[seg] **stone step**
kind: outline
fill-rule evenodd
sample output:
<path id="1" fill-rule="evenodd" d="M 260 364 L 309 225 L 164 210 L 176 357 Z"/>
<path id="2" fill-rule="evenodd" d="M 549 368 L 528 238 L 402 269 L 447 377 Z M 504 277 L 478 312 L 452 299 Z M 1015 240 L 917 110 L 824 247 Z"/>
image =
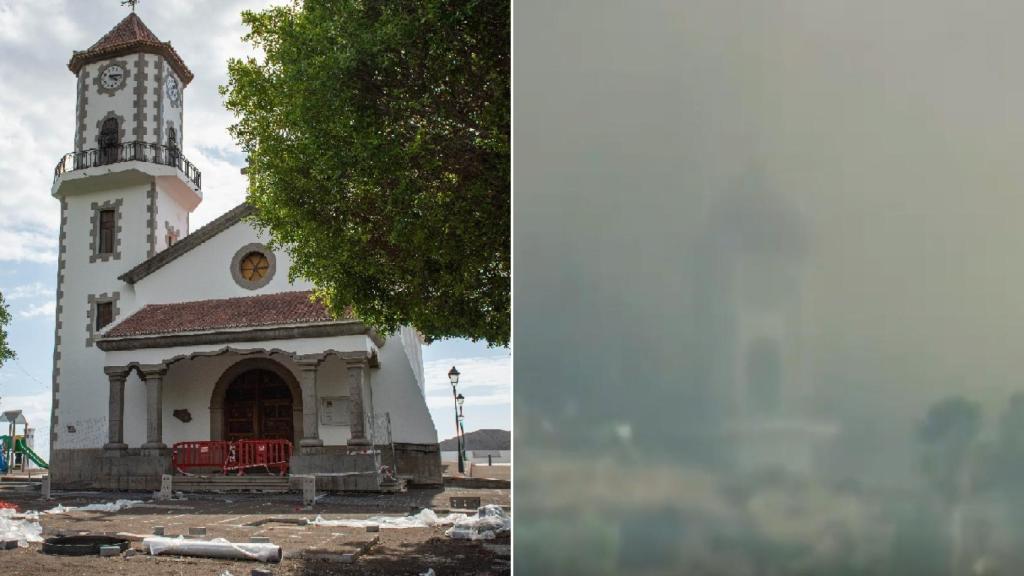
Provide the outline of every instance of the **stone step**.
<path id="1" fill-rule="evenodd" d="M 172 478 L 171 489 L 177 491 L 201 492 L 206 491 L 248 491 L 271 492 L 289 492 L 289 477 L 273 476 L 176 476 Z"/>

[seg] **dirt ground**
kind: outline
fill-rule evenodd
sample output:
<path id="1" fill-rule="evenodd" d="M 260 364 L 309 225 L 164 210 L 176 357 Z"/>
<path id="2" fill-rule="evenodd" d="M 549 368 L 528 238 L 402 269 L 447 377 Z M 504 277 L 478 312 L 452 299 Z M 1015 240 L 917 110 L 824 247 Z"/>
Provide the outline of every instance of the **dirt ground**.
<path id="1" fill-rule="evenodd" d="M 382 514 L 404 516 L 415 506 L 432 508 L 442 516 L 448 512 L 450 496 L 479 496 L 482 504 L 510 505 L 508 489 L 450 489 L 416 490 L 394 495 L 333 495 L 322 497 L 312 509 L 303 511 L 298 494 L 276 495 L 185 495 L 185 499 L 162 502 L 150 501 L 153 494 L 99 493 L 55 493 L 53 501 L 40 501 L 37 495 L 0 493 L 0 499 L 17 505 L 19 511 L 45 510 L 57 505 L 73 506 L 127 499 L 145 500 L 145 504 L 113 513 L 76 511 L 57 515 L 39 515 L 45 538 L 57 535 L 131 533 L 140 537 L 151 535 L 155 526 L 163 526 L 168 537 L 188 533 L 189 527 L 207 527 L 207 538 L 225 538 L 231 541 L 246 541 L 253 536 L 267 536 L 284 550 L 284 559 L 278 564 L 198 558 L 154 557 L 142 553 L 141 540 L 130 543 L 140 554 L 111 557 L 64 557 L 41 554 L 41 544 L 0 552 L 3 573 L 20 575 L 143 574 L 150 576 L 191 575 L 248 576 L 253 568 L 269 569 L 273 575 L 420 575 L 432 567 L 436 575 L 510 575 L 510 538 L 507 534 L 490 541 L 453 540 L 444 535 L 445 525 L 431 528 L 382 529 L 377 534 L 358 528 L 297 525 L 297 521 L 321 516 L 326 519 L 361 518 Z M 344 553 L 366 550 L 351 564 L 314 557 L 315 552 Z"/>

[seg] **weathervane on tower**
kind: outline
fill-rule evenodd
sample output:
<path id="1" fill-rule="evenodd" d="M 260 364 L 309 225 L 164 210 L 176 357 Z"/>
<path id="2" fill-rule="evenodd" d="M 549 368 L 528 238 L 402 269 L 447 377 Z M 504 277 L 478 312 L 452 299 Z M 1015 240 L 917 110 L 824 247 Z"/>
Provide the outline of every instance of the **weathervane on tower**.
<path id="1" fill-rule="evenodd" d="M 121 5 L 123 6 L 127 5 L 131 7 L 132 13 L 133 11 L 134 14 L 137 3 L 141 0 L 122 0 Z"/>

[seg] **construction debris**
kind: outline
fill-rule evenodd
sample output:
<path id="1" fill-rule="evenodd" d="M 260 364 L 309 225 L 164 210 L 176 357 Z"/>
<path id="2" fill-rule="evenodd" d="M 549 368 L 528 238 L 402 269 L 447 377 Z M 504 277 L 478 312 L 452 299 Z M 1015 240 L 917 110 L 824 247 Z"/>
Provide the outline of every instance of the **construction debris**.
<path id="1" fill-rule="evenodd" d="M 4 508 L 0 510 L 0 540 L 5 541 L 17 541 L 17 545 L 23 547 L 27 547 L 29 542 L 42 542 L 42 527 L 38 522 L 23 516 L 20 518 L 15 518 L 16 513 L 14 509 Z"/>
<path id="2" fill-rule="evenodd" d="M 372 526 L 377 526 L 381 529 L 385 528 L 396 529 L 432 527 L 432 526 L 453 524 L 461 518 L 465 518 L 466 514 L 450 514 L 444 517 L 438 517 L 431 509 L 422 509 L 416 514 L 403 517 L 389 516 L 375 516 L 364 520 L 360 519 L 344 519 L 332 520 L 324 519 L 319 515 L 308 523 L 315 526 L 321 526 L 361 528 Z"/>
<path id="3" fill-rule="evenodd" d="M 176 538 L 160 537 L 147 537 L 143 542 L 143 548 L 150 554 L 155 556 L 163 554 L 185 556 L 259 561 L 264 562 L 280 562 L 282 555 L 281 547 L 273 544 L 263 543 L 234 543 L 222 538 L 207 541 L 203 540 L 185 539 L 182 535 Z"/>
<path id="4" fill-rule="evenodd" d="M 92 504 L 80 507 L 66 507 L 60 504 L 48 510 L 44 511 L 44 514 L 60 514 L 77 511 L 91 511 L 116 512 L 124 509 L 143 504 L 142 500 L 128 500 L 120 499 L 112 503 L 104 503 Z"/>
<path id="5" fill-rule="evenodd" d="M 511 530 L 511 518 L 500 506 L 492 505 L 480 506 L 475 514 L 458 519 L 452 527 L 444 533 L 454 539 L 483 540 L 494 539 L 498 533 Z"/>

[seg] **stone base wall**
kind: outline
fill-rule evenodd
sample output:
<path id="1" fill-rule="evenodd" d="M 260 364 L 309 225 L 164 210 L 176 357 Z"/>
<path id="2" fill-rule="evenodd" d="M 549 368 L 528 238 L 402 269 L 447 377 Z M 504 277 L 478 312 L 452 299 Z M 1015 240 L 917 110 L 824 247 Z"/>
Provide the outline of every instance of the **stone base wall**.
<path id="1" fill-rule="evenodd" d="M 443 486 L 440 449 L 438 444 L 423 444 L 395 443 L 394 448 L 397 461 L 397 474 L 401 477 L 410 477 L 409 484 L 415 486 Z M 381 447 L 384 462 L 392 466 L 396 464 L 392 458 L 390 446 Z"/>
<path id="2" fill-rule="evenodd" d="M 297 447 L 293 453 L 289 468 L 290 474 L 303 475 L 354 473 L 375 472 L 374 458 L 372 454 L 361 454 L 356 449 L 345 446 L 323 446 L 321 447 Z"/>
<path id="3" fill-rule="evenodd" d="M 51 457 L 49 472 L 52 488 L 61 490 L 82 489 L 133 491 L 159 490 L 162 475 L 172 473 L 170 450 L 145 450 L 136 448 L 123 450 L 83 449 L 59 449 L 54 451 Z"/>
<path id="4" fill-rule="evenodd" d="M 140 490 L 159 490 L 162 474 L 174 474 L 170 449 L 158 450 L 129 449 L 109 451 L 98 449 L 59 449 L 52 452 L 49 473 L 53 489 Z M 363 490 L 365 483 L 363 476 L 377 478 L 373 455 L 365 453 L 365 448 L 343 446 L 297 447 L 290 464 L 290 473 L 297 475 L 352 475 L 346 480 L 337 479 L 335 490 Z M 395 443 L 393 458 L 391 446 L 380 446 L 382 462 L 394 468 L 397 460 L 397 475 L 408 478 L 411 486 L 443 486 L 440 452 L 438 444 L 409 444 Z"/>

